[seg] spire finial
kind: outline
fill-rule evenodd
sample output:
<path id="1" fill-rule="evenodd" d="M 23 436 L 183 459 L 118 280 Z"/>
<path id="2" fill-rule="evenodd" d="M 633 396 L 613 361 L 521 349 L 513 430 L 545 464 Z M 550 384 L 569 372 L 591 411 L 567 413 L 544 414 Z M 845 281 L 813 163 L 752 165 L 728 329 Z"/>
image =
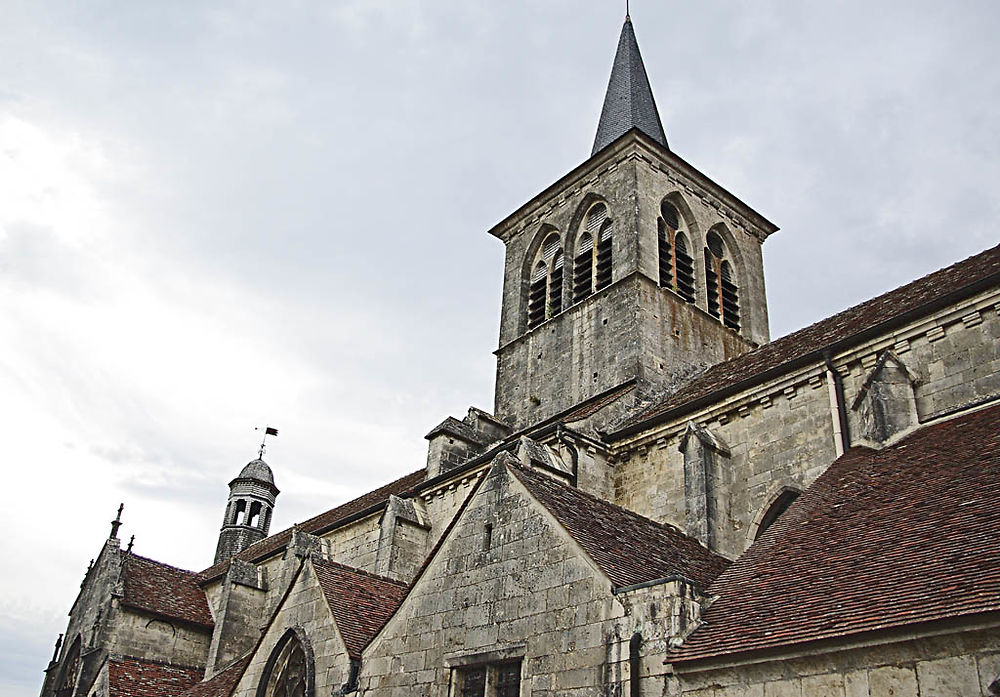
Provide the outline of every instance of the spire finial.
<path id="1" fill-rule="evenodd" d="M 110 539 L 117 539 L 118 531 L 122 524 L 121 521 L 121 516 L 124 506 L 122 502 L 118 509 L 116 517 L 111 523 L 112 528 L 111 531 Z"/>
<path id="2" fill-rule="evenodd" d="M 265 427 L 255 427 L 255 431 L 264 431 L 261 444 L 260 443 L 258 458 L 262 459 L 266 449 L 266 438 L 268 435 L 277 437 L 279 429 L 265 425 Z"/>
<path id="3" fill-rule="evenodd" d="M 54 663 L 58 660 L 58 656 L 62 643 L 64 635 L 60 633 L 55 644 L 54 652 L 52 657 L 51 662 Z"/>
<path id="4" fill-rule="evenodd" d="M 132 552 L 133 547 L 135 539 L 135 535 L 133 534 L 130 539 L 126 550 L 126 554 L 131 554 Z"/>

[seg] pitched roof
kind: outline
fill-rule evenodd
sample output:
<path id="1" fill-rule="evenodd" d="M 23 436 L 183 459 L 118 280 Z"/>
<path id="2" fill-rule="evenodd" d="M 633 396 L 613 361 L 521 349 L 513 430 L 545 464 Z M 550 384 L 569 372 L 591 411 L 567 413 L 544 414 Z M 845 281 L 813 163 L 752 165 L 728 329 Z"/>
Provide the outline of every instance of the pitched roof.
<path id="1" fill-rule="evenodd" d="M 331 561 L 312 559 L 312 565 L 338 628 L 351 658 L 360 660 L 363 649 L 367 646 L 400 605 L 408 592 L 408 586 L 404 583 L 372 574 Z"/>
<path id="2" fill-rule="evenodd" d="M 248 654 L 208 680 L 196 684 L 178 695 L 178 697 L 230 697 L 242 676 L 251 658 L 251 654 Z"/>
<path id="3" fill-rule="evenodd" d="M 795 361 L 817 360 L 822 351 L 836 345 L 860 340 L 868 331 L 883 330 L 890 323 L 901 324 L 929 311 L 929 306 L 936 301 L 944 303 L 954 294 L 971 294 L 981 287 L 1000 283 L 1000 245 L 940 270 L 725 362 L 713 366 L 658 403 L 628 422 L 618 433 L 623 435 L 636 430 L 648 422 L 678 410 L 694 408 L 701 402 L 724 390 L 750 386 L 768 379 L 773 371 L 787 367 Z"/>
<path id="4" fill-rule="evenodd" d="M 667 142 L 636 39 L 631 19 L 626 15 L 619 42 L 592 151 L 593 155 L 632 129 L 637 128 L 665 147 Z"/>
<path id="5" fill-rule="evenodd" d="M 659 523 L 607 502 L 534 471 L 511 465 L 509 469 L 540 503 L 548 509 L 617 587 L 629 586 L 672 576 L 682 576 L 704 589 L 729 565 L 728 560 L 710 551 L 672 526 Z"/>
<path id="6" fill-rule="evenodd" d="M 194 668 L 178 666 L 135 658 L 125 657 L 108 659 L 108 697 L 171 697 L 179 694 L 202 678 L 203 670 Z"/>
<path id="7" fill-rule="evenodd" d="M 880 451 L 855 446 L 830 466 L 775 524 L 708 589 L 718 597 L 702 617 L 706 624 L 694 632 L 672 661 L 684 661 L 792 644 L 1000 609 L 1000 466 L 1000 405 L 927 427 Z"/>
<path id="8" fill-rule="evenodd" d="M 123 561 L 123 605 L 166 617 L 210 628 L 214 625 L 204 592 L 198 584 L 198 574 L 184 570 L 133 554 L 128 554 Z"/>
<path id="9" fill-rule="evenodd" d="M 300 530 L 312 534 L 320 534 L 369 509 L 384 505 L 391 495 L 400 496 L 412 490 L 425 480 L 426 470 L 422 468 L 395 481 L 303 522 L 297 526 Z M 259 561 L 275 553 L 285 547 L 291 538 L 292 528 L 288 528 L 265 539 L 251 545 L 235 556 L 239 559 L 250 562 Z M 199 574 L 199 578 L 202 583 L 216 579 L 225 572 L 229 564 L 227 560 L 210 567 Z"/>

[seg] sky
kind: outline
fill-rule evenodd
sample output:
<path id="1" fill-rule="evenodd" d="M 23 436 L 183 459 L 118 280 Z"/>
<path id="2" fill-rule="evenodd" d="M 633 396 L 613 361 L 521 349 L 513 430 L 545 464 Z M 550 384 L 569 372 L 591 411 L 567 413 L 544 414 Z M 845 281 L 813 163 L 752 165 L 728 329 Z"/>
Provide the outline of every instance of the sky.
<path id="1" fill-rule="evenodd" d="M 424 465 L 427 432 L 447 415 L 463 416 L 470 405 L 492 408 L 503 250 L 485 231 L 589 156 L 623 16 L 623 3 L 558 0 L 333 0 L 162 2 L 0 0 L 0 438 L 3 480 L 0 593 L 0 697 L 34 695 L 90 559 L 98 554 L 119 503 L 124 501 L 122 540 L 136 535 L 135 552 L 190 570 L 210 566 L 230 480 L 255 455 L 262 424 L 280 428 L 266 455 L 281 490 L 271 529 L 277 531 Z M 782 228 L 763 247 L 772 337 L 779 336 L 998 243 L 1000 171 L 1000 5 L 991 0 L 944 3 L 921 0 L 818 0 L 682 3 L 633 0 L 632 19 L 671 148 Z"/>

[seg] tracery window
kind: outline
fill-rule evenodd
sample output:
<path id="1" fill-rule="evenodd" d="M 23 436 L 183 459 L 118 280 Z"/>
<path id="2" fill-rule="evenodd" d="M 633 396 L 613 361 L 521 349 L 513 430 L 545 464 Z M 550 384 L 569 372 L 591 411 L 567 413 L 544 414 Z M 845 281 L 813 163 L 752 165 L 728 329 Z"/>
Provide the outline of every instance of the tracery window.
<path id="1" fill-rule="evenodd" d="M 527 326 L 531 329 L 562 311 L 563 275 L 564 258 L 561 239 L 558 233 L 552 233 L 546 237 L 539 251 L 538 258 L 532 269 L 528 293 Z"/>
<path id="2" fill-rule="evenodd" d="M 723 322 L 728 327 L 738 331 L 740 327 L 740 313 L 738 288 L 732 264 L 721 236 L 714 229 L 708 233 L 704 252 L 705 262 L 707 308 L 709 313 Z"/>
<path id="3" fill-rule="evenodd" d="M 470 665 L 456 670 L 456 697 L 517 697 L 520 693 L 521 659 L 510 661 Z"/>
<path id="4" fill-rule="evenodd" d="M 573 302 L 579 301 L 611 284 L 613 267 L 613 249 L 612 238 L 613 226 L 606 204 L 598 202 L 589 209 L 584 219 L 583 231 L 578 240 L 574 259 L 573 280 Z"/>
<path id="5" fill-rule="evenodd" d="M 312 662 L 311 654 L 293 630 L 289 630 L 278 643 L 268 661 L 258 688 L 257 697 L 312 697 Z"/>
<path id="6" fill-rule="evenodd" d="M 681 219 L 676 208 L 667 201 L 662 201 L 658 226 L 659 286 L 675 290 L 686 302 L 695 302 L 694 270 L 693 258 L 690 256 L 688 240 L 682 230 Z"/>

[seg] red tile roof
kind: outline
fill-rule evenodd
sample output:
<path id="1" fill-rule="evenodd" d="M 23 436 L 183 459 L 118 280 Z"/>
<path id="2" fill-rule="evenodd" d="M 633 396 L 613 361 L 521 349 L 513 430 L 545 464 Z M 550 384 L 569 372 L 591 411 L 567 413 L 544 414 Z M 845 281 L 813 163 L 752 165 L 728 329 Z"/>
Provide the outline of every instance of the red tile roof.
<path id="1" fill-rule="evenodd" d="M 684 577 L 704 589 L 721 574 L 729 564 L 728 560 L 710 551 L 672 526 L 659 523 L 558 482 L 540 473 L 511 465 L 509 469 L 556 518 L 617 587 L 629 586 L 672 576 Z"/>
<path id="2" fill-rule="evenodd" d="M 124 594 L 121 601 L 123 605 L 161 616 L 209 628 L 214 625 L 204 592 L 198 584 L 198 577 L 196 573 L 180 569 L 137 555 L 130 554 L 125 556 L 123 564 L 123 576 Z"/>
<path id="3" fill-rule="evenodd" d="M 108 697 L 174 697 L 201 679 L 203 675 L 203 670 L 189 667 L 174 666 L 169 664 L 128 657 L 108 659 Z"/>
<path id="4" fill-rule="evenodd" d="M 178 697 L 230 697 L 242 676 L 250 660 L 251 655 L 247 655 L 234 663 L 227 668 L 206 681 L 198 683 L 178 695 Z"/>
<path id="5" fill-rule="evenodd" d="M 351 659 L 360 660 L 363 649 L 367 646 L 400 605 L 408 592 L 408 586 L 404 583 L 372 574 L 334 562 L 312 559 L 312 565 Z"/>
<path id="6" fill-rule="evenodd" d="M 820 353 L 831 346 L 860 340 L 868 331 L 883 330 L 890 323 L 900 324 L 927 312 L 932 302 L 947 302 L 952 294 L 971 294 L 979 288 L 1000 284 L 1000 245 L 916 280 L 908 284 L 708 369 L 662 401 L 627 422 L 618 433 L 624 435 L 638 430 L 649 421 L 694 408 L 720 391 L 749 387 L 769 379 L 774 370 L 785 368 L 796 361 L 818 360 Z"/>
<path id="7" fill-rule="evenodd" d="M 834 462 L 767 532 L 708 589 L 719 597 L 702 616 L 706 624 L 695 631 L 671 661 L 678 662 L 836 637 L 916 623 L 1000 610 L 1000 433 L 1000 405 L 921 429 L 893 446 L 877 451 L 856 447 Z"/>
<path id="8" fill-rule="evenodd" d="M 425 480 L 426 470 L 422 468 L 397 480 L 328 511 L 298 524 L 298 528 L 304 532 L 316 535 L 320 534 L 371 508 L 384 505 L 391 495 L 401 496 L 411 491 Z M 239 559 L 250 562 L 258 562 L 283 549 L 288 543 L 291 537 L 292 528 L 288 528 L 248 547 L 235 556 Z M 199 574 L 200 581 L 204 583 L 220 577 L 229 566 L 229 560 L 213 565 Z"/>

